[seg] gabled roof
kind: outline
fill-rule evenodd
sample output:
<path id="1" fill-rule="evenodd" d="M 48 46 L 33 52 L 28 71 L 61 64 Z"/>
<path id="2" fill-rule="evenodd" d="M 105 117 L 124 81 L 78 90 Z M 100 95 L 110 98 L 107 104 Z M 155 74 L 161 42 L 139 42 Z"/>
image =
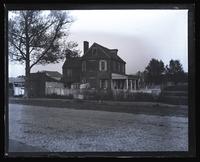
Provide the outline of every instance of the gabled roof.
<path id="1" fill-rule="evenodd" d="M 62 77 L 62 76 L 59 72 L 55 71 L 37 71 L 39 72 L 31 73 L 30 74 L 30 79 L 36 81 L 36 82 L 42 79 L 42 80 L 46 81 L 55 82 L 60 82 Z"/>
<path id="2" fill-rule="evenodd" d="M 93 43 L 93 44 L 88 50 L 82 57 L 83 59 L 88 57 L 93 58 L 106 58 L 116 60 L 121 62 L 126 63 L 125 61 L 121 59 L 118 55 L 111 52 L 112 50 L 113 49 L 109 49 L 97 43 Z M 96 48 L 97 51 L 96 54 L 92 55 L 90 55 L 92 48 Z"/>
<path id="3" fill-rule="evenodd" d="M 72 58 L 67 58 L 64 63 L 62 67 L 64 68 L 65 67 L 80 67 L 80 62 L 81 58 L 79 57 L 76 57 Z"/>
<path id="4" fill-rule="evenodd" d="M 56 71 L 44 71 L 46 70 L 42 71 L 41 72 L 46 74 L 47 76 L 52 77 L 61 78 L 62 76 L 63 75 Z"/>
<path id="5" fill-rule="evenodd" d="M 25 82 L 25 79 L 21 77 L 20 78 L 18 77 L 9 77 L 9 83 L 23 82 Z"/>

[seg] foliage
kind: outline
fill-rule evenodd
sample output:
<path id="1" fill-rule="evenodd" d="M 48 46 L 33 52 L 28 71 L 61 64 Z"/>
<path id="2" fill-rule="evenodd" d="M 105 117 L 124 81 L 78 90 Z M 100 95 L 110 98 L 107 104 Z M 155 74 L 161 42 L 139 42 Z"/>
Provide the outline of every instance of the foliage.
<path id="1" fill-rule="evenodd" d="M 25 78 L 26 76 L 25 92 L 27 95 L 29 85 L 28 84 L 28 80 L 32 67 L 38 64 L 42 64 L 57 63 L 65 58 L 66 52 L 67 50 L 71 50 L 75 53 L 80 52 L 77 50 L 74 51 L 72 50 L 78 46 L 74 42 L 66 43 L 66 40 L 69 34 L 69 28 L 73 20 L 71 16 L 67 12 L 63 11 L 57 11 L 53 10 L 49 11 L 25 10 L 19 11 L 10 11 L 9 13 L 10 17 L 8 23 L 8 40 L 9 50 L 8 50 L 11 61 L 16 61 L 21 63 L 25 63 Z"/>
<path id="2" fill-rule="evenodd" d="M 70 17 L 68 13 L 61 11 L 52 11 L 48 14 L 44 13 L 44 11 L 29 10 L 27 11 L 15 11 L 14 14 L 15 16 L 9 19 L 8 24 L 9 53 L 11 61 L 18 61 L 23 63 L 30 61 L 30 69 L 37 64 L 41 64 L 56 63 L 65 58 L 66 53 L 65 52 L 70 49 L 75 49 L 75 53 L 79 51 L 75 48 L 78 46 L 76 42 L 65 42 L 68 36 L 69 31 L 68 30 L 70 26 L 73 21 L 72 17 Z"/>
<path id="3" fill-rule="evenodd" d="M 153 84 L 151 83 L 155 84 L 158 84 L 162 82 L 162 74 L 165 70 L 163 61 L 161 60 L 159 61 L 155 59 L 151 59 L 147 67 L 146 68 L 144 74 L 145 72 L 145 81 L 148 83 Z"/>
<path id="4" fill-rule="evenodd" d="M 183 70 L 182 65 L 179 60 L 170 60 L 169 65 L 169 67 L 167 64 L 166 69 L 166 75 L 169 81 L 171 81 L 175 83 L 176 85 L 178 82 L 182 82 L 180 81 L 185 80 L 185 74 Z"/>
<path id="5" fill-rule="evenodd" d="M 66 58 L 80 57 L 81 52 L 78 48 L 77 50 L 78 44 L 78 43 L 71 41 L 66 44 L 67 49 L 66 47 L 65 52 Z M 74 50 L 71 50 L 72 49 Z"/>
<path id="6" fill-rule="evenodd" d="M 52 93 L 54 94 L 47 95 L 45 96 L 49 98 L 60 99 L 73 99 L 73 95 L 71 94 L 65 96 L 56 94 L 57 93 Z"/>
<path id="7" fill-rule="evenodd" d="M 128 92 L 122 92 L 114 93 L 111 91 L 107 91 L 101 90 L 103 91 L 92 91 L 94 92 L 85 91 L 84 94 L 85 99 L 100 100 L 107 100 L 124 101 L 148 101 L 153 102 L 157 100 L 157 98 L 152 94 L 145 93 L 139 92 L 134 93 Z"/>
<path id="8" fill-rule="evenodd" d="M 165 87 L 165 89 L 163 90 L 170 91 L 188 91 L 188 85 L 178 85 L 174 86 L 169 86 Z"/>

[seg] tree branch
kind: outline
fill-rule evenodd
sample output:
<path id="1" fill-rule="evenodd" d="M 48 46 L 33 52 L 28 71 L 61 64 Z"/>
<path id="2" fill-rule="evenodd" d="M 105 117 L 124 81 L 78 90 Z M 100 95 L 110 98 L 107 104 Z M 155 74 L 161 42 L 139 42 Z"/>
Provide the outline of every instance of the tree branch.
<path id="1" fill-rule="evenodd" d="M 50 49 L 52 45 L 55 40 L 59 30 L 58 30 L 60 26 L 60 23 L 59 23 L 56 29 L 56 31 L 52 40 L 49 46 L 41 55 L 36 62 L 31 65 L 30 68 L 30 69 L 39 62 L 42 58 Z"/>
<path id="2" fill-rule="evenodd" d="M 34 33 L 30 36 L 30 40 L 31 38 L 30 43 L 31 44 L 32 43 L 35 37 L 36 36 L 41 34 L 55 23 L 55 22 L 50 23 L 47 27 L 46 25 L 48 24 L 48 22 L 43 26 L 46 26 L 45 28 L 41 29 L 41 30 Z"/>
<path id="3" fill-rule="evenodd" d="M 26 38 L 20 35 L 15 34 L 17 33 L 11 32 L 10 33 L 10 34 L 16 37 L 19 37 L 24 39 Z"/>
<path id="4" fill-rule="evenodd" d="M 12 44 L 20 53 L 22 57 L 26 60 L 26 54 L 16 45 L 13 41 L 9 42 L 12 43 Z"/>
<path id="5" fill-rule="evenodd" d="M 20 55 L 18 55 L 12 52 L 8 52 L 12 54 L 11 55 L 18 57 L 16 58 L 18 59 L 11 58 L 12 61 L 19 61 L 19 59 L 24 60 L 24 58 Z"/>

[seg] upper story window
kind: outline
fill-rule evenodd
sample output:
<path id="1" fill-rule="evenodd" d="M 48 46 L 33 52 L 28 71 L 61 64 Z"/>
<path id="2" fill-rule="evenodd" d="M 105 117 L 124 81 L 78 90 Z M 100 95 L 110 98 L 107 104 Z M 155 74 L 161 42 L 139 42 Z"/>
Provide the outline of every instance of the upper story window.
<path id="1" fill-rule="evenodd" d="M 87 71 L 93 72 L 97 70 L 98 70 L 98 69 L 97 65 L 96 60 L 88 60 L 87 63 Z"/>
<path id="2" fill-rule="evenodd" d="M 100 60 L 99 65 L 99 70 L 102 71 L 107 71 L 107 61 L 105 60 Z"/>
<path id="3" fill-rule="evenodd" d="M 82 64 L 82 71 L 85 72 L 86 70 L 86 61 L 83 61 Z"/>

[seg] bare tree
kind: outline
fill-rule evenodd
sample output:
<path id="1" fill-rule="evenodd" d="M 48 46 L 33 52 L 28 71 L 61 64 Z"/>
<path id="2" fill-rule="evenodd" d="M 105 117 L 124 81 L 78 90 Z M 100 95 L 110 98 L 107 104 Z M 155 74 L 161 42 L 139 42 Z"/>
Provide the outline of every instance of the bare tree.
<path id="1" fill-rule="evenodd" d="M 42 64 L 57 63 L 65 58 L 66 52 L 70 47 L 68 43 L 66 46 L 66 39 L 69 34 L 69 27 L 73 21 L 72 17 L 70 17 L 68 13 L 64 11 L 49 11 L 26 10 L 9 12 L 14 15 L 9 18 L 8 25 L 8 33 L 9 57 L 11 61 L 16 61 L 25 64 L 25 96 L 29 98 L 29 84 L 30 72 L 33 67 L 38 64 Z M 77 47 L 77 45 L 73 45 L 75 42 L 71 42 L 71 48 Z"/>

